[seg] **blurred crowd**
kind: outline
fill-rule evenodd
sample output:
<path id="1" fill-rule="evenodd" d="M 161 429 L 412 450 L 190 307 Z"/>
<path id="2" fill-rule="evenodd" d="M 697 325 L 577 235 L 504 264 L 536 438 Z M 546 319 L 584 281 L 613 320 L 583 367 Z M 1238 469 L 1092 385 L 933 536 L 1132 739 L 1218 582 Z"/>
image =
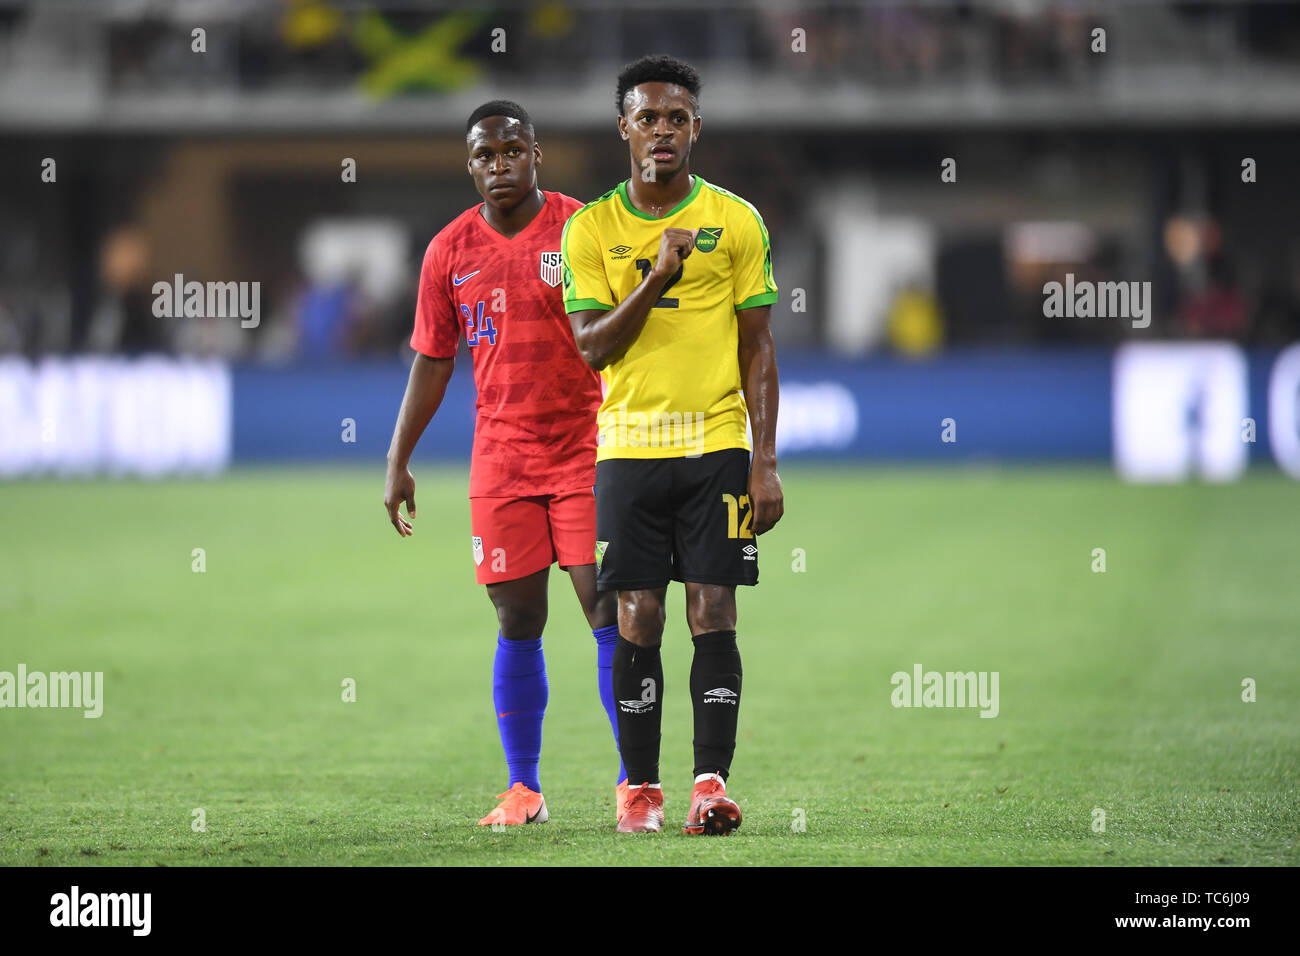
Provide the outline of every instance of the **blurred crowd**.
<path id="1" fill-rule="evenodd" d="M 247 320 L 237 315 L 188 317 L 156 314 L 159 295 L 172 299 L 171 287 L 157 295 L 131 248 L 139 239 L 130 233 L 118 233 L 106 244 L 94 307 L 79 321 L 72 308 L 72 296 L 59 284 L 40 289 L 0 286 L 0 354 L 15 353 L 36 357 L 50 353 L 215 355 L 230 358 L 276 361 L 318 361 L 336 358 L 404 355 L 414 315 L 418 263 L 412 264 L 408 294 L 378 303 L 354 276 L 312 280 L 297 272 L 259 289 L 259 314 Z"/>
<path id="2" fill-rule="evenodd" d="M 144 271 L 139 237 L 122 231 L 113 235 L 103 249 L 97 299 L 83 321 L 75 320 L 70 295 L 58 284 L 36 289 L 9 282 L 0 287 L 0 352 L 37 356 L 53 353 L 172 353 L 273 361 L 320 361 L 353 357 L 406 356 L 414 312 L 419 259 L 424 243 L 414 238 L 397 293 L 376 298 L 357 274 L 310 278 L 300 271 L 262 287 L 256 327 L 244 328 L 239 317 L 173 317 L 156 315 L 156 296 Z M 903 282 L 886 294 L 883 335 L 871 350 L 921 356 L 950 345 L 1109 344 L 1125 338 L 1190 338 L 1230 340 L 1249 345 L 1278 346 L 1300 341 L 1300 242 L 1291 251 L 1288 271 L 1275 275 L 1235 264 L 1222 253 L 1196 266 L 1171 295 L 1156 298 L 1151 328 L 1135 332 L 1128 323 L 1088 318 L 1044 318 L 1041 286 L 1009 284 L 1007 314 L 963 322 L 956 302 L 962 297 L 959 274 L 939 283 Z M 779 346 L 830 348 L 817 329 L 825 320 L 817 308 L 791 311 L 789 269 L 786 273 L 782 303 L 773 311 L 773 333 Z M 1099 261 L 1069 267 L 1079 281 L 1127 281 L 1132 278 Z M 779 265 L 781 233 L 774 233 Z M 1061 278 L 1064 268 L 1049 274 Z"/>
<path id="3" fill-rule="evenodd" d="M 833 117 L 816 124 L 707 138 L 706 169 L 760 207 L 769 227 L 782 300 L 773 311 L 773 334 L 781 347 L 924 355 L 949 346 L 1113 342 L 1135 333 L 1120 322 L 1044 318 L 1042 286 L 1068 272 L 1095 282 L 1152 280 L 1154 321 L 1143 337 L 1194 337 L 1273 345 L 1300 340 L 1300 242 L 1276 210 L 1300 201 L 1287 164 L 1300 153 L 1292 128 L 1260 127 L 1282 145 L 1250 187 L 1237 181 L 1241 149 L 1224 157 L 1214 131 L 1133 145 L 1123 124 L 1061 136 L 1051 123 L 974 134 L 939 122 L 888 129 L 837 126 Z M 104 1 L 91 9 L 73 0 L 0 0 L 0 80 L 43 66 L 53 78 L 85 66 L 97 95 L 191 91 L 293 92 L 308 97 L 358 89 L 376 100 L 407 97 L 434 113 L 444 93 L 533 83 L 562 98 L 607 90 L 616 65 L 647 50 L 666 49 L 695 62 L 709 76 L 776 76 L 812 91 L 942 90 L 969 85 L 1033 91 L 1085 90 L 1116 62 L 1166 68 L 1162 82 L 1177 84 L 1181 65 L 1300 64 L 1300 5 L 1276 3 L 1089 3 L 1082 0 L 987 0 L 983 2 L 637 5 L 588 0 L 480 7 L 355 0 Z M 173 137 L 88 131 L 50 145 L 41 129 L 24 132 L 22 168 L 28 172 L 51 151 L 66 157 L 57 192 L 33 193 L 26 173 L 0 177 L 0 354 L 169 352 L 279 361 L 401 355 L 411 329 L 420 257 L 432 233 L 474 198 L 449 151 L 424 168 L 419 135 L 389 151 L 403 161 L 341 197 L 333 152 L 321 167 L 237 156 L 252 137 L 219 126 Z M 178 259 L 219 272 L 185 279 L 258 281 L 261 290 L 256 328 L 232 319 L 157 315 L 155 285 Z M 589 128 L 546 139 L 568 150 L 570 192 L 590 199 L 627 172 L 609 132 L 596 141 Z M 1063 259 L 1035 252 L 1022 262 L 1005 236 L 1030 219 L 1090 237 Z M 308 133 L 328 151 L 356 150 L 356 127 Z M 310 241 L 329 217 L 377 225 L 378 232 L 337 230 L 317 249 Z M 832 219 L 854 187 L 867 194 L 859 222 Z M 937 181 L 937 160 L 962 155 L 961 189 Z M 200 18 L 207 32 L 203 57 L 176 41 Z M 1112 31 L 1107 58 L 1091 54 L 1097 24 Z M 279 147 L 294 161 L 312 145 L 299 140 Z M 869 261 L 835 255 L 851 245 Z"/>
<path id="4" fill-rule="evenodd" d="M 435 12 L 407 1 L 285 0 L 281 3 L 207 5 L 203 8 L 209 28 L 209 55 L 201 60 L 179 56 L 169 37 L 171 20 L 195 17 L 185 4 L 133 7 L 134 16 L 111 19 L 109 77 L 116 89 L 155 88 L 161 83 L 251 89 L 310 87 L 319 91 L 360 83 L 374 95 L 451 89 L 475 82 L 484 71 L 525 80 L 589 67 L 599 73 L 648 49 L 670 49 L 687 58 L 716 63 L 743 62 L 750 68 L 818 79 L 867 81 L 885 86 L 954 79 L 1005 84 L 1074 85 L 1090 83 L 1108 61 L 1090 54 L 1090 33 L 1098 25 L 1120 31 L 1119 56 L 1131 62 L 1204 58 L 1207 54 L 1224 63 L 1245 58 L 1286 60 L 1300 54 L 1300 10 L 1288 3 L 1094 3 L 1083 0 L 959 0 L 923 3 L 856 2 L 685 4 L 626 5 L 600 0 L 453 7 Z M 791 56 L 796 30 L 818 55 Z M 492 45 L 495 30 L 504 30 L 505 44 Z"/>

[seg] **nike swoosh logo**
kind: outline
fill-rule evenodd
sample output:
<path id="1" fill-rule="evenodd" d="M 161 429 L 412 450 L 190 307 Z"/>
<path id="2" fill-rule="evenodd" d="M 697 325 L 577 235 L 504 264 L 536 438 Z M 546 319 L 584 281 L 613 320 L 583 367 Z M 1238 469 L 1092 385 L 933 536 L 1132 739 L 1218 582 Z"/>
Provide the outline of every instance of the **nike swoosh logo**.
<path id="1" fill-rule="evenodd" d="M 505 713 L 499 713 L 498 716 L 500 718 L 504 718 L 512 715 L 516 712 L 507 712 Z"/>
<path id="2" fill-rule="evenodd" d="M 530 815 L 526 813 L 526 818 L 525 823 L 529 824 L 535 821 L 540 814 L 540 804 L 537 812 Z"/>
<path id="3" fill-rule="evenodd" d="M 458 286 L 479 273 L 482 270 L 477 270 L 463 277 L 459 277 L 453 274 L 453 285 Z"/>

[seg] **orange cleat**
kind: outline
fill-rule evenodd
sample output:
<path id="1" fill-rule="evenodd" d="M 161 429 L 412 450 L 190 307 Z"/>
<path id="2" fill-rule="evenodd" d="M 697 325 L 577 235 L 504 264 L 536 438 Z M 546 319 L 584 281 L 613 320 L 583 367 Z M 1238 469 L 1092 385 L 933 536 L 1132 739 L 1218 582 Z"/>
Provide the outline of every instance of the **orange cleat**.
<path id="1" fill-rule="evenodd" d="M 544 823 L 550 818 L 542 794 L 533 791 L 520 782 L 516 782 L 504 793 L 496 796 L 502 802 L 486 816 L 479 821 L 478 826 L 503 825 L 520 825 L 534 823 Z"/>
<path id="2" fill-rule="evenodd" d="M 616 827 L 616 832 L 630 833 L 657 832 L 661 830 L 664 822 L 663 795 L 662 788 L 657 784 L 645 784 L 627 787 L 627 803 Z"/>
<path id="3" fill-rule="evenodd" d="M 616 785 L 616 822 L 622 819 L 625 812 L 628 799 L 628 784 L 626 779 Z"/>
<path id="4" fill-rule="evenodd" d="M 728 835 L 740 826 L 742 817 L 739 806 L 726 795 L 724 782 L 715 775 L 694 785 L 692 793 L 691 806 L 683 832 L 689 835 Z"/>

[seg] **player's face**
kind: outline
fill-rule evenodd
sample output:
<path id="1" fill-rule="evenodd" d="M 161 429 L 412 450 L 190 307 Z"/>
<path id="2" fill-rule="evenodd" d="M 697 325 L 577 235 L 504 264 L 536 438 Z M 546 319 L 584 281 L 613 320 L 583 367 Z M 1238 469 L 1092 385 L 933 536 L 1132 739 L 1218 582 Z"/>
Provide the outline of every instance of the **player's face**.
<path id="1" fill-rule="evenodd" d="M 469 155 L 467 167 L 480 194 L 488 204 L 505 211 L 512 209 L 531 193 L 536 185 L 536 167 L 541 161 L 541 151 L 526 127 L 517 118 L 493 116 L 479 120 L 466 136 Z"/>
<path id="2" fill-rule="evenodd" d="M 634 166 L 643 172 L 653 164 L 656 179 L 667 179 L 682 169 L 688 161 L 691 148 L 699 134 L 702 119 L 696 114 L 690 92 L 677 84 L 656 82 L 640 84 L 627 92 L 624 101 L 624 112 L 618 119 L 619 135 L 628 142 Z"/>

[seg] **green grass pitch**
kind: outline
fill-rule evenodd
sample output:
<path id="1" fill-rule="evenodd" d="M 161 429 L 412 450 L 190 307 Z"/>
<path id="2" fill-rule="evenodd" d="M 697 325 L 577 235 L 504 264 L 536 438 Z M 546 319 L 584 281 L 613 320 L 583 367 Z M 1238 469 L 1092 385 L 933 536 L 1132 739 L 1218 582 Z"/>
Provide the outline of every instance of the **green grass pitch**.
<path id="1" fill-rule="evenodd" d="M 1300 578 L 1300 500 L 1296 484 L 1269 471 L 1229 486 L 1125 487 L 1104 469 L 937 471 L 785 467 L 786 519 L 761 541 L 761 585 L 739 597 L 745 692 L 731 790 L 746 814 L 741 831 L 725 841 L 682 836 L 691 769 L 688 642 L 680 585 L 669 590 L 663 764 L 669 826 L 661 835 L 619 836 L 611 831 L 616 756 L 595 684 L 595 648 L 564 575 L 553 569 L 547 647 L 551 691 L 541 775 L 552 821 L 497 833 L 474 825 L 506 785 L 490 695 L 495 620 L 482 588 L 473 585 L 464 472 L 417 466 L 418 533 L 404 542 L 392 532 L 380 503 L 383 471 L 242 471 L 217 481 L 15 483 L 0 486 L 0 669 L 104 671 L 104 716 L 94 721 L 73 710 L 0 709 L 0 864 L 1056 864 L 1300 864 Z M 987 720 L 972 709 L 893 708 L 890 676 L 920 663 L 926 670 L 999 672 L 999 715 Z M 1242 702 L 1242 679 L 1257 681 L 1257 702 Z M 1092 572 L 1094 547 L 1106 549 L 1106 573 Z M 206 572 L 192 572 L 193 548 L 205 549 Z M 343 679 L 356 680 L 356 703 L 342 701 Z M 1094 808 L 1105 811 L 1105 832 L 1093 831 Z M 206 833 L 191 827 L 202 808 Z"/>

